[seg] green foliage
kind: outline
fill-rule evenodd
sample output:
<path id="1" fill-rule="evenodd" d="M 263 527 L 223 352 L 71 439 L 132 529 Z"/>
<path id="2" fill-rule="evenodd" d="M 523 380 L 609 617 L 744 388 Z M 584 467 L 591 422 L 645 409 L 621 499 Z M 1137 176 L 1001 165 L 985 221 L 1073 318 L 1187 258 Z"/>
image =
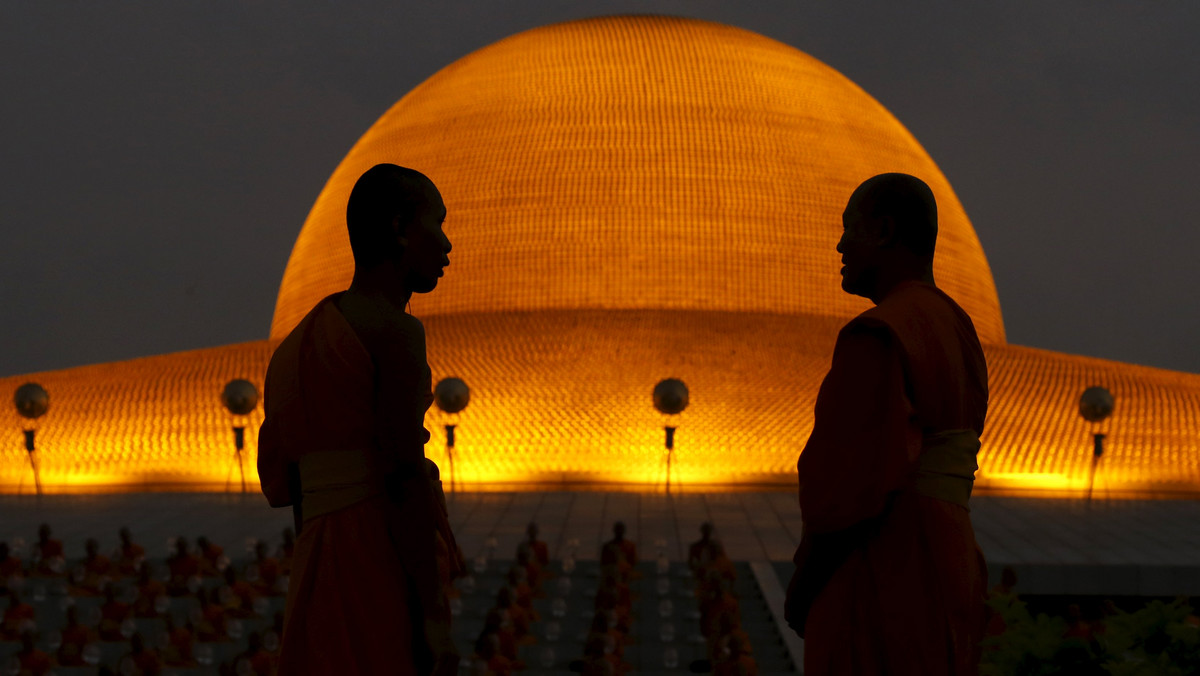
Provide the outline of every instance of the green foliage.
<path id="1" fill-rule="evenodd" d="M 1065 636 L 1069 625 L 1065 619 L 1041 614 L 1033 617 L 1024 603 L 1014 595 L 992 597 L 988 602 L 989 608 L 1002 619 L 1003 633 L 985 639 L 982 644 L 984 652 L 980 670 L 982 676 L 1200 676 L 1200 627 L 1186 599 L 1181 597 L 1170 604 L 1155 600 L 1133 614 L 1119 611 L 1105 618 L 1102 626 L 1095 626 L 1092 640 Z"/>
<path id="2" fill-rule="evenodd" d="M 1188 676 L 1200 673 L 1200 628 L 1188 621 L 1193 611 L 1184 598 L 1180 598 L 1169 604 L 1156 600 L 1134 613 L 1119 613 L 1107 619 L 1104 640 L 1106 656 L 1105 669 L 1110 676 Z"/>

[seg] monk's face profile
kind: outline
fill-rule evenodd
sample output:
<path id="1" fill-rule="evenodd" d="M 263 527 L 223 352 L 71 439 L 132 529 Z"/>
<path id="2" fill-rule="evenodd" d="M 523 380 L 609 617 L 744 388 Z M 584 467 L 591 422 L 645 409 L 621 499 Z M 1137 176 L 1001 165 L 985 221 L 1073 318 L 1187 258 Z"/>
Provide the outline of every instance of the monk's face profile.
<path id="1" fill-rule="evenodd" d="M 451 242 L 442 230 L 447 211 L 439 191 L 432 182 L 423 181 L 422 191 L 423 197 L 421 205 L 415 212 L 404 233 L 405 240 L 399 266 L 404 278 L 405 286 L 414 293 L 426 293 L 433 290 L 444 273 L 444 268 L 449 265 L 448 255 L 452 248 Z"/>
<path id="2" fill-rule="evenodd" d="M 896 285 L 907 280 L 917 280 L 933 284 L 932 265 L 937 233 L 937 217 L 936 202 L 930 188 L 918 178 L 907 174 L 889 173 L 872 177 L 859 186 L 851 196 L 843 213 L 843 234 L 836 248 L 842 257 L 842 289 L 848 293 L 868 298 L 877 303 Z"/>
<path id="3" fill-rule="evenodd" d="M 867 216 L 860 207 L 862 201 L 857 192 L 850 200 L 843 214 L 843 234 L 836 247 L 837 252 L 841 254 L 842 266 L 841 270 L 842 288 L 847 293 L 870 298 L 874 293 L 877 283 L 879 269 L 886 254 L 885 243 L 879 224 Z"/>

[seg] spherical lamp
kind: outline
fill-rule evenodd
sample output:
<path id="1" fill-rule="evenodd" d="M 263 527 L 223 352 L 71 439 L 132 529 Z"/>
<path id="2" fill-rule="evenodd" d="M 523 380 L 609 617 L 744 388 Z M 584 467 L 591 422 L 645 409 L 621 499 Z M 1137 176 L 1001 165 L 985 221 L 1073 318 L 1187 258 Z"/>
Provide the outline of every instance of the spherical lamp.
<path id="1" fill-rule="evenodd" d="M 259 392 L 256 386 L 248 380 L 242 379 L 234 379 L 227 383 L 221 394 L 221 400 L 226 409 L 234 416 L 245 416 L 256 409 L 259 399 Z M 241 479 L 242 493 L 247 492 L 242 454 L 245 441 L 245 426 L 236 424 L 232 427 L 234 435 L 236 463 L 238 467 Z"/>
<path id="2" fill-rule="evenodd" d="M 689 402 L 689 392 L 685 382 L 676 378 L 667 378 L 657 383 L 652 392 L 652 401 L 655 408 L 662 413 L 670 416 L 677 415 L 685 409 Z M 664 425 L 665 436 L 666 490 L 670 494 L 671 478 L 671 465 L 676 427 L 672 425 Z"/>
<path id="3" fill-rule="evenodd" d="M 242 379 L 235 379 L 227 383 L 221 394 L 221 400 L 224 406 L 234 415 L 247 415 L 255 409 L 259 400 L 259 392 L 256 386 L 248 380 Z"/>
<path id="4" fill-rule="evenodd" d="M 439 409 L 448 414 L 457 414 L 464 410 L 470 402 L 470 390 L 465 381 L 457 377 L 447 377 L 438 382 L 434 390 L 434 400 Z M 456 424 L 445 424 L 447 460 L 450 478 L 451 493 L 455 492 L 456 484 L 453 452 L 455 444 L 455 434 Z"/>
<path id="5" fill-rule="evenodd" d="M 1101 422 L 1112 414 L 1115 404 L 1115 400 L 1113 396 L 1105 387 L 1093 386 L 1086 389 L 1080 397 L 1079 406 L 1080 415 L 1086 420 L 1093 423 Z"/>
<path id="6" fill-rule="evenodd" d="M 1079 414 L 1090 423 L 1097 424 L 1108 418 L 1113 412 L 1115 405 L 1115 398 L 1106 388 L 1099 386 L 1093 386 L 1086 389 L 1081 396 L 1079 402 Z M 1100 459 L 1103 453 L 1103 441 L 1106 435 L 1096 431 L 1093 435 L 1093 455 L 1089 473 L 1087 500 L 1089 505 L 1092 497 L 1095 476 Z"/>
<path id="7" fill-rule="evenodd" d="M 652 396 L 654 407 L 664 414 L 673 415 L 680 413 L 687 407 L 689 394 L 686 384 L 675 378 L 668 378 L 659 382 L 654 388 Z"/>
<path id="8" fill-rule="evenodd" d="M 14 397 L 14 404 L 20 416 L 30 421 L 34 421 L 44 415 L 49 410 L 49 394 L 40 384 L 30 382 L 24 384 L 17 388 Z M 39 497 L 42 493 L 39 470 L 34 455 L 35 447 L 35 429 L 29 427 L 23 430 L 26 450 L 28 455 L 35 482 L 36 491 Z"/>
<path id="9" fill-rule="evenodd" d="M 439 381 L 434 390 L 435 401 L 440 410 L 450 414 L 459 413 L 467 407 L 470 397 L 470 389 L 462 379 L 455 377 L 448 377 Z"/>
<path id="10" fill-rule="evenodd" d="M 27 419 L 34 420 L 45 414 L 49 407 L 49 394 L 40 384 L 30 382 L 22 385 L 15 392 L 14 401 L 18 414 Z"/>

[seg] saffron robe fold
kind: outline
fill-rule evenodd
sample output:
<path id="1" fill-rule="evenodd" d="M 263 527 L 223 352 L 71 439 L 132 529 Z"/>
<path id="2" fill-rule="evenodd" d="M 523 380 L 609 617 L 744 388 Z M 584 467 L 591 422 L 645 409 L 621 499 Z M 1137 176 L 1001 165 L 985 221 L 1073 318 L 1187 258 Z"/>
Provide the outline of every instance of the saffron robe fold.
<path id="1" fill-rule="evenodd" d="M 298 506 L 299 535 L 294 548 L 279 674 L 425 673 L 433 666 L 422 636 L 427 616 L 450 621 L 443 585 L 462 567 L 444 509 L 435 491 L 417 490 L 416 482 L 428 482 L 423 447 L 430 435 L 423 427 L 424 414 L 432 402 L 431 375 L 424 353 L 423 337 L 395 347 L 405 351 L 404 373 L 388 374 L 411 383 L 412 401 L 401 410 L 377 411 L 375 403 L 376 371 L 371 355 L 335 305 L 336 294 L 321 301 L 278 347 L 267 370 L 264 405 L 267 413 L 260 432 L 258 466 L 264 494 L 273 507 Z M 380 448 L 377 438 L 377 415 L 399 416 L 406 438 L 401 448 Z"/>
<path id="2" fill-rule="evenodd" d="M 954 301 L 932 285 L 909 281 L 894 288 L 879 304 L 851 321 L 839 334 L 830 370 L 818 393 L 813 431 L 798 460 L 799 498 L 804 530 L 795 558 L 797 568 L 787 595 L 788 622 L 805 637 L 805 673 L 810 675 L 875 674 L 936 676 L 977 674 L 985 619 L 986 565 L 975 538 L 966 503 L 986 414 L 988 393 L 986 363 L 971 320 Z"/>

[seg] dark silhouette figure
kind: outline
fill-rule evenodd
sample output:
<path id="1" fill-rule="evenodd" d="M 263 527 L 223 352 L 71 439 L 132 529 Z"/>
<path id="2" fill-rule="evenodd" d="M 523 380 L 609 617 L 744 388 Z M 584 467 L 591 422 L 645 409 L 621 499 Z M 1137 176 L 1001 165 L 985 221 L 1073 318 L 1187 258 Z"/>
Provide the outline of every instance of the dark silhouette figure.
<path id="1" fill-rule="evenodd" d="M 934 285 L 933 264 L 938 218 L 933 193 L 917 177 L 886 173 L 864 182 L 852 195 L 843 215 L 844 233 L 836 249 L 842 254 L 842 287 L 846 292 L 870 299 L 875 305 L 848 323 L 838 335 L 831 368 L 817 395 L 814 429 L 798 461 L 799 499 L 804 528 L 787 601 L 787 622 L 806 639 L 806 674 L 908 674 L 929 676 L 977 674 L 985 618 L 986 570 L 967 510 L 987 407 L 987 373 L 983 354 L 971 320 L 957 304 Z"/>
<path id="2" fill-rule="evenodd" d="M 132 535 L 128 527 L 122 527 L 119 531 L 120 544 L 117 558 L 113 562 L 117 567 L 118 574 L 124 576 L 135 575 L 145 556 L 145 551 L 143 547 L 133 541 Z"/>
<path id="3" fill-rule="evenodd" d="M 423 325 L 404 310 L 413 294 L 433 291 L 447 266 L 451 243 L 442 230 L 447 211 L 435 184 L 417 171 L 384 163 L 362 174 L 348 198 L 347 225 L 356 268 L 350 288 L 321 300 L 278 347 L 268 367 L 265 386 L 266 417 L 261 429 L 258 465 L 264 494 L 273 507 L 293 506 L 298 534 L 292 559 L 279 674 L 330 673 L 456 674 L 459 658 L 450 636 L 449 583 L 463 568 L 446 516 L 436 465 L 424 458 L 424 444 L 430 439 L 422 420 L 433 399 Z"/>
<path id="4" fill-rule="evenodd" d="M 21 576 L 23 572 L 23 565 L 20 559 L 11 555 L 10 546 L 5 542 L 0 542 L 0 594 L 6 593 L 10 578 Z"/>
<path id="5" fill-rule="evenodd" d="M 704 522 L 700 527 L 701 539 L 690 544 L 687 563 L 696 578 L 701 579 L 703 571 L 717 558 L 719 553 L 723 553 L 723 549 L 720 544 L 713 536 L 714 527 L 712 523 Z"/>
<path id="6" fill-rule="evenodd" d="M 48 524 L 44 523 L 39 526 L 38 539 L 34 546 L 34 552 L 37 559 L 37 564 L 34 571 L 37 575 L 48 576 L 60 576 L 64 574 L 65 566 L 63 565 L 64 549 L 61 541 L 52 538 L 52 529 Z"/>
<path id="7" fill-rule="evenodd" d="M 23 632 L 20 638 L 21 647 L 15 656 L 19 664 L 19 674 L 27 674 L 31 676 L 43 676 L 50 673 L 53 666 L 53 662 L 50 656 L 35 647 L 35 634 L 31 631 Z"/>
<path id="8" fill-rule="evenodd" d="M 190 552 L 187 539 L 183 537 L 178 537 L 175 542 L 176 551 L 166 561 L 169 572 L 169 579 L 167 585 L 168 593 L 172 596 L 183 596 L 190 595 L 192 591 L 189 585 L 194 585 L 193 578 L 197 577 L 201 570 L 200 558 Z"/>

